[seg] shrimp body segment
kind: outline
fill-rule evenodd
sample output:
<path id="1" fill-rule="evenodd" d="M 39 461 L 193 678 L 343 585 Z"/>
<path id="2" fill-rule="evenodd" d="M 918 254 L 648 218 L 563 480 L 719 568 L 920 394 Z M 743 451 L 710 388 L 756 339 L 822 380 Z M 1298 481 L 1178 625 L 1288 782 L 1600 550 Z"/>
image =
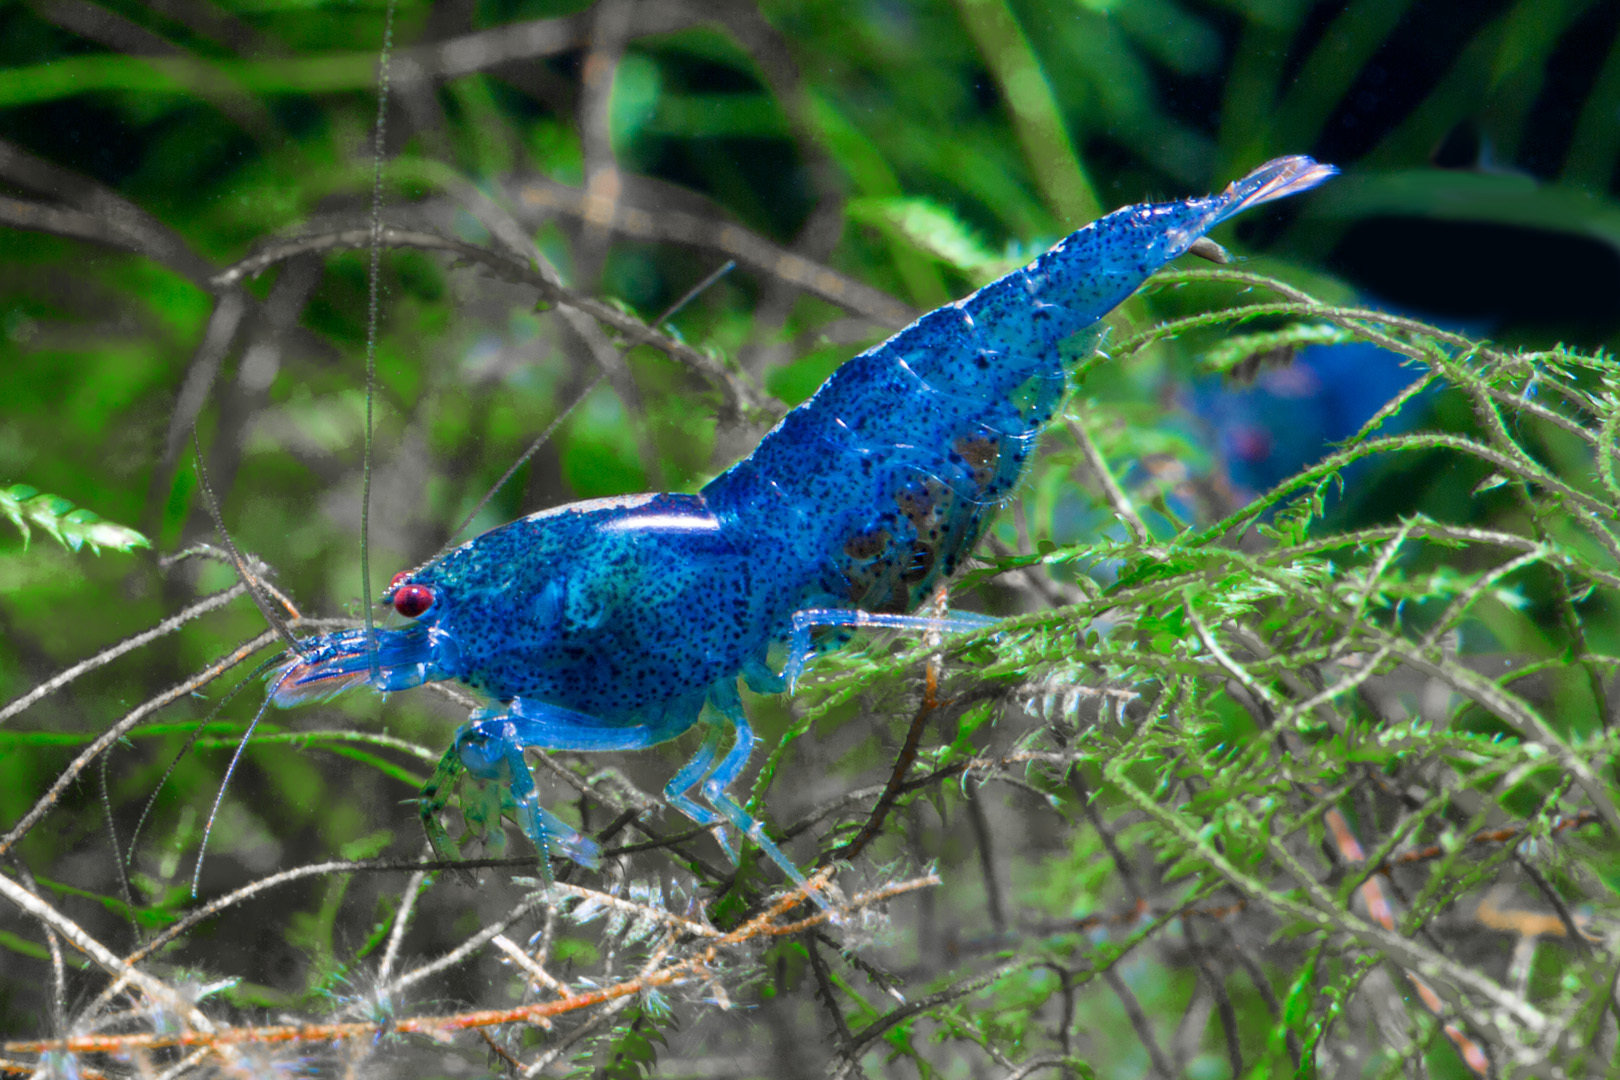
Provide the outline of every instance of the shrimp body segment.
<path id="1" fill-rule="evenodd" d="M 797 884 L 805 879 L 728 791 L 748 762 L 754 740 L 739 699 L 738 678 L 760 693 L 786 690 L 814 650 L 836 645 L 851 626 L 870 624 L 964 630 L 985 624 L 979 617 L 924 618 L 910 615 L 971 551 L 996 508 L 1010 497 L 1068 387 L 1068 363 L 1059 343 L 1086 330 L 1215 225 L 1248 207 L 1311 188 L 1337 172 L 1304 156 L 1271 161 L 1214 196 L 1123 208 L 1071 234 L 1030 264 L 921 319 L 838 368 L 810 400 L 789 412 L 754 451 L 695 494 L 651 494 L 570 504 L 496 528 L 396 579 L 382 599 L 413 620 L 402 629 L 379 629 L 374 659 L 361 629 L 319 636 L 273 676 L 272 700 L 284 706 L 364 683 L 384 692 L 442 679 L 461 681 L 495 702 L 462 727 L 423 795 L 422 811 L 436 844 L 446 838 L 436 819 L 456 783 L 474 782 L 463 811 L 474 828 L 512 812 L 541 852 L 595 864 L 597 845 L 539 805 L 524 749 L 632 750 L 671 740 L 702 721 L 706 738 L 663 791 L 671 805 L 716 833 L 734 858 L 732 828 L 757 844 Z"/>

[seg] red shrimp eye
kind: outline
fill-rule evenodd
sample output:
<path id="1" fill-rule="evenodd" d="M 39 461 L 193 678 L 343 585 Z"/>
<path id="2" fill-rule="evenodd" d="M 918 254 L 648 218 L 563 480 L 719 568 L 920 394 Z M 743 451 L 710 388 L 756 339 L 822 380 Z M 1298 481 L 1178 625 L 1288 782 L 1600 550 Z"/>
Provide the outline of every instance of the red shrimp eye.
<path id="1" fill-rule="evenodd" d="M 393 605 L 398 613 L 409 618 L 415 618 L 430 609 L 434 602 L 433 590 L 427 586 L 418 584 L 406 584 L 397 587 L 393 595 Z"/>
<path id="2" fill-rule="evenodd" d="M 388 587 L 388 593 L 394 590 L 409 576 L 410 571 L 406 570 L 400 572 L 393 576 Z"/>

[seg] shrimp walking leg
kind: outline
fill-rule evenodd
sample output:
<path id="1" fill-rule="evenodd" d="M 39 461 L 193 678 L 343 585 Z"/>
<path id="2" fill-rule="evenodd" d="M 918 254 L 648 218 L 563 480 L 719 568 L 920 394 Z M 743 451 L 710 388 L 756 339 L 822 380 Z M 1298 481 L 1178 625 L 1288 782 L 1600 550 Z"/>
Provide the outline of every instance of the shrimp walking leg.
<path id="1" fill-rule="evenodd" d="M 502 810 L 513 809 L 538 851 L 566 856 L 586 866 L 600 865 L 600 847 L 540 805 L 533 777 L 523 755 L 527 748 L 580 751 L 619 751 L 645 748 L 673 737 L 666 724 L 606 725 L 595 718 L 573 710 L 518 698 L 502 709 L 483 710 L 459 730 L 435 774 L 422 792 L 421 813 L 436 848 L 443 848 L 444 833 L 436 818 L 457 782 L 469 781 L 473 789 L 464 800 L 464 816 L 475 833 L 499 836 L 496 824 Z M 477 807 L 471 814 L 465 811 L 469 803 Z"/>
<path id="2" fill-rule="evenodd" d="M 710 776 L 701 786 L 702 795 L 738 832 L 751 841 L 796 885 L 805 890 L 807 895 L 824 909 L 828 907 L 826 900 L 810 886 L 798 868 L 765 832 L 764 823 L 749 813 L 727 790 L 739 777 L 749 761 L 756 741 L 734 685 L 716 688 L 711 700 L 734 734 L 734 744 Z"/>
<path id="3" fill-rule="evenodd" d="M 943 616 L 925 616 L 829 608 L 804 610 L 793 613 L 787 660 L 782 676 L 791 692 L 802 672 L 804 667 L 816 652 L 810 635 L 814 629 L 828 627 L 873 627 L 948 634 L 965 633 L 984 629 L 996 624 L 998 620 L 992 617 L 973 613 L 951 612 Z"/>
<path id="4" fill-rule="evenodd" d="M 513 810 L 536 848 L 546 856 L 563 856 L 588 867 L 600 866 L 600 846 L 541 805 L 533 777 L 523 755 L 525 744 L 512 736 L 513 722 L 503 716 L 470 722 L 460 730 L 422 794 L 420 807 L 424 825 L 435 848 L 444 854 L 445 835 L 436 818 L 458 782 L 469 781 L 469 791 L 463 800 L 463 814 L 470 829 L 482 835 L 500 837 L 499 818 L 503 810 Z M 542 871 L 550 877 L 550 858 L 541 858 Z"/>
<path id="5" fill-rule="evenodd" d="M 692 820 L 706 827 L 714 827 L 714 834 L 732 864 L 736 865 L 740 859 L 738 849 L 720 815 L 696 802 L 688 793 L 713 772 L 724 730 L 720 724 L 709 724 L 703 741 L 696 755 L 671 777 L 663 790 L 666 801 Z"/>
<path id="6" fill-rule="evenodd" d="M 459 730 L 439 772 L 450 780 L 460 776 L 491 789 L 481 795 L 489 804 L 471 817 L 479 823 L 494 822 L 501 809 L 515 810 L 537 849 L 553 854 L 564 854 L 585 865 L 596 866 L 601 858 L 597 845 L 539 805 L 532 775 L 522 755 L 529 748 L 576 751 L 619 751 L 641 749 L 666 741 L 689 725 L 679 709 L 662 723 L 615 726 L 575 711 L 518 698 L 502 710 L 485 710 Z M 711 724 L 697 753 L 664 787 L 665 800 L 687 817 L 705 827 L 721 826 L 715 836 L 734 865 L 739 855 L 720 814 L 694 801 L 688 793 L 716 771 L 715 764 L 727 725 Z M 423 817 L 442 810 L 449 786 L 438 777 L 424 790 Z M 732 767 L 731 779 L 741 767 L 741 761 Z"/>

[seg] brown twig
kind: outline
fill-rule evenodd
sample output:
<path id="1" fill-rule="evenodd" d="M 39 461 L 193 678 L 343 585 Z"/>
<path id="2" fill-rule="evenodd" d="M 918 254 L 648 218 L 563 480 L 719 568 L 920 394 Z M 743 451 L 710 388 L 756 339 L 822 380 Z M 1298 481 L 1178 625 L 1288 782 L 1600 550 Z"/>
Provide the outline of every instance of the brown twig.
<path id="1" fill-rule="evenodd" d="M 831 851 L 823 860 L 824 865 L 836 859 L 854 859 L 878 835 L 885 820 L 903 791 L 907 774 L 919 755 L 926 724 L 938 706 L 926 696 L 914 714 L 903 743 L 896 757 L 888 782 L 869 813 L 860 831 L 852 838 Z"/>
<path id="2" fill-rule="evenodd" d="M 1446 1005 L 1426 979 L 1409 966 L 1399 966 L 1400 971 L 1422 1004 L 1440 1023 L 1443 1032 L 1452 1043 L 1470 1070 L 1479 1076 L 1488 1077 L 1491 1072 L 1491 1060 L 1482 1045 L 1448 1017 Z M 1392 933 L 1398 932 L 1394 908 L 1384 894 L 1383 888 L 1377 877 L 1369 877 L 1358 888 L 1370 916 L 1379 926 Z M 1329 809 L 1325 817 L 1329 832 L 1342 856 L 1347 862 L 1361 864 L 1366 862 L 1365 852 L 1343 815 L 1336 809 Z"/>
<path id="3" fill-rule="evenodd" d="M 555 1017 L 608 1004 L 655 989 L 713 975 L 722 951 L 760 939 L 793 935 L 824 924 L 836 916 L 855 912 L 901 895 L 940 884 L 939 876 L 931 874 L 856 895 L 836 911 L 821 911 L 793 922 L 782 921 L 787 912 L 806 902 L 806 888 L 794 889 L 733 931 L 710 938 L 696 954 L 613 984 L 555 1000 L 503 1008 L 379 1021 L 373 1020 L 307 1024 L 249 1025 L 208 1030 L 206 1020 L 196 1013 L 194 1021 L 201 1030 L 103 1035 L 95 1034 L 44 1040 L 12 1040 L 2 1045 L 4 1053 L 101 1053 L 116 1054 L 181 1047 L 205 1047 L 216 1050 L 248 1045 L 315 1043 L 357 1039 L 374 1039 L 396 1034 L 424 1034 L 437 1039 L 458 1031 L 474 1030 L 510 1023 L 539 1023 Z M 833 873 L 828 867 L 810 876 L 808 890 L 823 892 Z M 153 981 L 133 968 L 125 968 L 143 986 Z M 115 966 L 120 962 L 109 954 L 105 962 Z M 6 879 L 0 877 L 0 890 L 7 885 Z"/>

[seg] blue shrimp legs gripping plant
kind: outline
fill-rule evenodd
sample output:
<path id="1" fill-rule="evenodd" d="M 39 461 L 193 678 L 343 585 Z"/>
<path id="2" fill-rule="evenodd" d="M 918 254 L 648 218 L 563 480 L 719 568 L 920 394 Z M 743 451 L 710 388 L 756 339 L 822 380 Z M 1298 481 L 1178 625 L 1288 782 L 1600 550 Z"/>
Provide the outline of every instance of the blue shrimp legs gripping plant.
<path id="1" fill-rule="evenodd" d="M 935 619 L 909 615 L 973 548 L 995 509 L 1012 495 L 1043 427 L 1061 405 L 1069 374 L 1058 344 L 1091 326 L 1217 224 L 1248 207 L 1306 190 L 1335 174 L 1335 168 L 1296 155 L 1271 161 L 1214 196 L 1123 208 L 1074 232 L 1027 266 L 933 312 L 838 368 L 810 400 L 788 413 L 750 454 L 695 494 L 650 494 L 569 504 L 498 527 L 393 580 L 382 599 L 411 623 L 375 632 L 375 656 L 363 629 L 315 636 L 272 676 L 271 699 L 278 705 L 325 697 L 359 683 L 387 692 L 435 680 L 459 680 L 493 701 L 460 729 L 421 797 L 422 816 L 437 849 L 449 841 L 437 818 L 458 783 L 470 781 L 463 808 L 470 828 L 496 826 L 503 811 L 512 811 L 543 856 L 565 856 L 590 867 L 600 860 L 599 846 L 541 806 L 524 754 L 527 748 L 582 751 L 633 750 L 672 740 L 702 720 L 707 728 L 699 750 L 663 789 L 673 807 L 715 832 L 734 861 L 733 828 L 758 845 L 797 885 L 806 880 L 728 790 L 747 765 L 755 740 L 741 705 L 738 678 L 758 693 L 788 691 L 813 652 L 837 645 L 854 625 L 964 630 L 985 624 L 970 615 Z"/>

